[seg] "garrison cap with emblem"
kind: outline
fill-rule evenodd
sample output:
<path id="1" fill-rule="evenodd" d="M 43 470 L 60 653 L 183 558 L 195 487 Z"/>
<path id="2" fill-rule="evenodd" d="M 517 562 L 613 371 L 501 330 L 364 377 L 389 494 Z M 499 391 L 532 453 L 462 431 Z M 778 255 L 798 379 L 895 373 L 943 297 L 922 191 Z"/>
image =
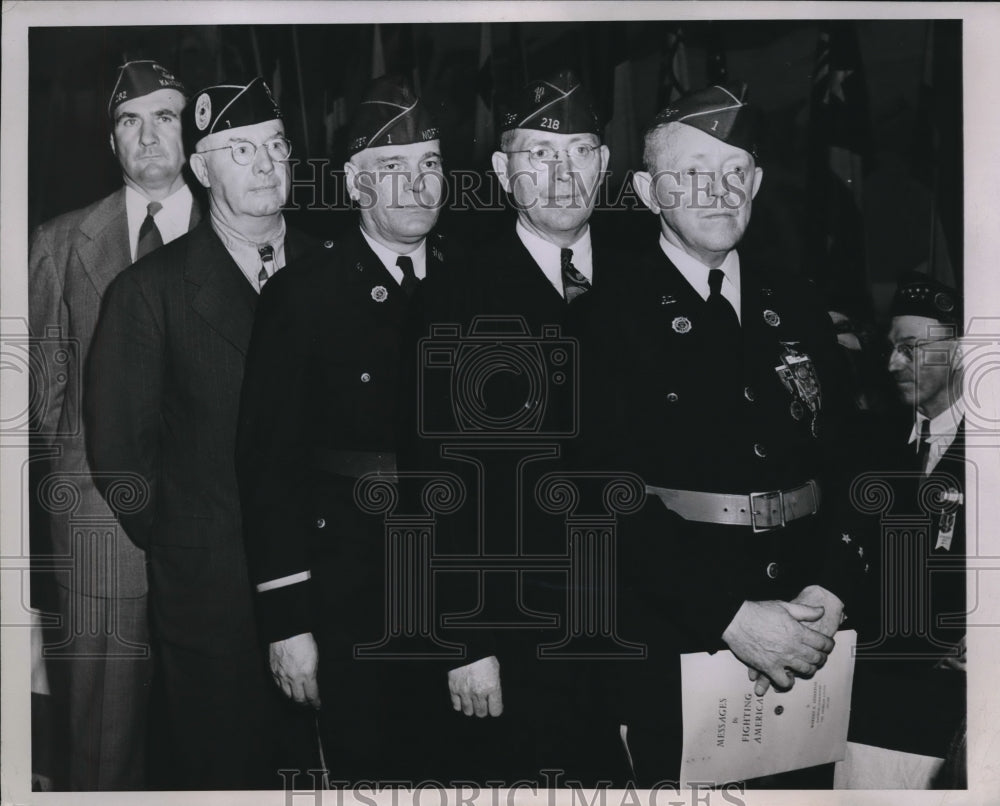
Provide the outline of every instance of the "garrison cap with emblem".
<path id="1" fill-rule="evenodd" d="M 756 159 L 758 158 L 758 135 L 754 112 L 747 100 L 747 87 L 743 82 L 723 85 L 716 85 L 682 96 L 656 115 L 646 131 L 651 131 L 659 126 L 674 122 L 681 123 L 698 129 L 728 144 L 748 152 Z"/>
<path id="2" fill-rule="evenodd" d="M 351 122 L 348 137 L 348 154 L 352 155 L 365 149 L 389 145 L 406 145 L 439 139 L 439 129 L 429 109 L 416 95 L 406 79 L 397 75 L 381 76 L 372 81 Z"/>
<path id="3" fill-rule="evenodd" d="M 937 320 L 944 324 L 955 325 L 961 332 L 962 322 L 962 310 L 961 301 L 955 289 L 920 272 L 908 272 L 900 278 L 890 309 L 891 317 L 908 315 L 925 317 Z"/>
<path id="4" fill-rule="evenodd" d="M 174 90 L 186 96 L 187 92 L 182 82 L 155 60 L 133 60 L 120 66 L 108 103 L 108 116 L 113 118 L 115 109 L 124 102 L 147 95 L 162 89 Z"/>
<path id="5" fill-rule="evenodd" d="M 186 106 L 182 116 L 185 147 L 190 154 L 201 139 L 213 133 L 275 120 L 282 120 L 282 114 L 267 85 L 259 75 L 247 84 L 229 84 L 206 87 L 196 94 L 193 101 Z"/>
<path id="6" fill-rule="evenodd" d="M 561 134 L 601 133 L 599 121 L 593 109 L 592 99 L 573 71 L 563 70 L 545 79 L 531 81 L 519 91 L 512 106 L 503 116 L 501 132 L 521 128 Z"/>

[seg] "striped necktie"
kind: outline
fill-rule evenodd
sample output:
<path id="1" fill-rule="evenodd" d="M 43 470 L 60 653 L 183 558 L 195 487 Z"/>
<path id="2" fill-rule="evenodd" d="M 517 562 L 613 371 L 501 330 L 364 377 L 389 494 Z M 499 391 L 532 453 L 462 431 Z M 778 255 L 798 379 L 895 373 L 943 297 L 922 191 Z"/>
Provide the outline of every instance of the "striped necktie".
<path id="1" fill-rule="evenodd" d="M 152 200 L 147 206 L 147 215 L 140 226 L 137 244 L 136 261 L 163 245 L 162 237 L 153 217 L 162 209 L 162 204 Z"/>
<path id="2" fill-rule="evenodd" d="M 562 248 L 560 253 L 561 263 L 561 271 L 565 298 L 567 303 L 571 303 L 578 297 L 590 289 L 591 285 L 585 276 L 572 264 L 573 250 L 569 248 Z"/>
<path id="3" fill-rule="evenodd" d="M 261 290 L 266 282 L 274 272 L 274 249 L 270 244 L 266 244 L 258 248 L 262 264 L 258 276 L 259 290 Z"/>

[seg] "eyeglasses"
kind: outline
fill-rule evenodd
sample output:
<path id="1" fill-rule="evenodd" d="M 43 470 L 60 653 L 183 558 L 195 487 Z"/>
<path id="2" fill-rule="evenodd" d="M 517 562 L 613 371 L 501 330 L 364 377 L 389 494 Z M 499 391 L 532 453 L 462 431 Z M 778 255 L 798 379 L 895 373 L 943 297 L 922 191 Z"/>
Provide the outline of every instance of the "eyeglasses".
<path id="1" fill-rule="evenodd" d="M 936 340 L 915 341 L 901 342 L 889 345 L 889 356 L 890 358 L 897 353 L 907 362 L 912 363 L 917 350 L 922 350 L 934 344 L 942 344 L 951 341 L 951 339 L 938 339 Z"/>
<path id="2" fill-rule="evenodd" d="M 243 166 L 251 164 L 254 160 L 259 147 L 250 141 L 240 141 L 216 148 L 206 149 L 195 153 L 204 153 L 226 149 L 230 149 L 232 158 L 237 164 Z M 277 136 L 263 143 L 261 147 L 265 147 L 271 160 L 276 161 L 284 161 L 289 158 L 292 148 L 291 142 L 283 136 Z"/>
<path id="3" fill-rule="evenodd" d="M 572 163 L 583 164 L 591 160 L 601 145 L 577 144 L 565 149 L 558 149 L 546 146 L 540 146 L 529 149 L 507 151 L 506 154 L 528 153 L 530 162 L 536 168 L 540 168 L 544 165 L 559 160 L 559 153 L 565 153 Z"/>

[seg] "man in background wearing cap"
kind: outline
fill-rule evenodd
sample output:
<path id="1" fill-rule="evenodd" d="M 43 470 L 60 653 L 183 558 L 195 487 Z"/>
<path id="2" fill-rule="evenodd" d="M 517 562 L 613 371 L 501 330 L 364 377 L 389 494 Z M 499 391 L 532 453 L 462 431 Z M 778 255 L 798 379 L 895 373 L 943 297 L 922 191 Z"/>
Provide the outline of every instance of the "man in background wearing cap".
<path id="1" fill-rule="evenodd" d="M 949 750 L 966 713 L 965 632 L 966 593 L 964 561 L 966 554 L 965 504 L 965 404 L 962 396 L 961 305 L 955 290 L 918 272 L 902 277 L 891 307 L 890 354 L 888 368 L 909 415 L 905 432 L 893 434 L 897 455 L 871 471 L 877 481 L 885 480 L 893 488 L 891 514 L 928 521 L 929 530 L 909 529 L 889 532 L 875 522 L 871 538 L 869 586 L 860 624 L 846 760 L 837 764 L 834 787 L 848 789 L 924 789 L 941 786 L 963 788 L 964 752 L 955 757 Z M 954 763 L 950 769 L 942 769 L 948 757 Z"/>
<path id="2" fill-rule="evenodd" d="M 620 527 L 623 588 L 621 625 L 624 637 L 647 644 L 648 660 L 621 665 L 622 735 L 640 785 L 677 778 L 681 753 L 680 653 L 730 649 L 746 665 L 759 695 L 771 684 L 784 689 L 823 664 L 841 620 L 843 592 L 836 567 L 848 559 L 818 514 L 821 500 L 836 497 L 824 451 L 828 440 L 837 440 L 841 369 L 831 321 L 805 290 L 756 266 L 736 249 L 746 229 L 763 172 L 757 164 L 754 134 L 743 87 L 715 87 L 688 95 L 658 115 L 645 135 L 644 170 L 633 177 L 638 194 L 660 221 L 660 234 L 635 261 L 624 262 L 595 290 L 583 341 L 584 424 L 581 436 L 591 468 L 635 472 L 645 480 L 647 496 L 643 509 Z"/>
<path id="3" fill-rule="evenodd" d="M 72 511 L 52 511 L 48 518 L 52 553 L 89 566 L 57 576 L 61 616 L 69 629 L 83 617 L 88 625 L 114 622 L 114 635 L 87 627 L 72 636 L 71 651 L 52 668 L 54 680 L 64 680 L 68 722 L 67 730 L 69 760 L 68 779 L 57 784 L 73 791 L 143 789 L 146 778 L 146 720 L 152 665 L 151 658 L 135 656 L 149 645 L 146 609 L 147 584 L 144 553 L 119 533 L 107 552 L 100 540 L 87 545 L 85 553 L 74 547 L 72 521 L 113 519 L 91 477 L 80 420 L 81 377 L 75 372 L 51 372 L 45 374 L 46 387 L 35 391 L 47 402 L 39 425 L 45 446 L 53 450 L 52 472 L 76 488 L 78 502 Z M 124 187 L 95 203 L 42 224 L 33 235 L 29 261 L 29 313 L 34 336 L 47 339 L 47 330 L 57 326 L 81 369 L 86 361 L 105 288 L 124 268 L 147 253 L 187 232 L 199 219 L 199 209 L 182 174 L 184 158 L 180 123 L 186 95 L 183 84 L 156 61 L 138 60 L 121 65 L 107 108 L 111 124 L 110 146 L 121 167 Z"/>
<path id="4" fill-rule="evenodd" d="M 351 124 L 346 175 L 350 196 L 360 209 L 359 227 L 278 276 L 262 295 L 249 350 L 241 405 L 237 459 L 245 518 L 247 548 L 261 634 L 269 643 L 272 675 L 288 697 L 320 709 L 320 736 L 332 779 L 339 781 L 445 781 L 443 722 L 449 711 L 444 669 L 439 662 L 355 656 L 356 646 L 374 647 L 389 631 L 389 603 L 403 592 L 386 589 L 385 525 L 381 516 L 366 513 L 353 493 L 358 478 L 374 472 L 394 483 L 398 456 L 416 406 L 404 392 L 416 358 L 415 340 L 409 331 L 431 282 L 446 288 L 449 250 L 434 229 L 443 200 L 444 178 L 438 129 L 425 106 L 402 79 L 384 77 L 371 84 Z M 402 618 L 419 618 L 409 610 Z"/>
<path id="5" fill-rule="evenodd" d="M 282 211 L 290 187 L 289 147 L 280 113 L 264 81 L 257 77 L 247 85 L 213 85 L 196 94 L 184 112 L 183 126 L 192 172 L 209 193 L 210 218 L 192 231 L 123 272 L 109 288 L 91 352 L 84 406 L 93 467 L 102 473 L 98 486 L 115 508 L 115 482 L 125 477 L 138 486 L 132 500 L 117 500 L 117 514 L 133 542 L 147 552 L 150 574 L 150 604 L 155 647 L 165 690 L 171 757 L 163 760 L 169 788 L 194 789 L 281 788 L 278 769 L 289 761 L 279 755 L 278 742 L 298 738 L 293 729 L 280 726 L 282 700 L 268 680 L 257 642 L 243 541 L 234 456 L 239 393 L 258 293 L 271 275 L 308 245 L 285 227 Z"/>

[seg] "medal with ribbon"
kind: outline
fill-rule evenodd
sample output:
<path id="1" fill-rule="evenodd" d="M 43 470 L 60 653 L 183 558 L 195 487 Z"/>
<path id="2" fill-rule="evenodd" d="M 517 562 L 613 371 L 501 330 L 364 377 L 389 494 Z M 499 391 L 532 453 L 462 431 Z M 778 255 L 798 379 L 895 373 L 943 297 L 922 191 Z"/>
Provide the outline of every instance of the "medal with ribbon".
<path id="1" fill-rule="evenodd" d="M 780 342 L 784 353 L 780 356 L 781 363 L 774 368 L 777 375 L 793 398 L 789 408 L 794 419 L 801 420 L 807 410 L 812 414 L 810 429 L 813 436 L 817 436 L 817 420 L 821 405 L 821 390 L 818 375 L 812 358 L 807 354 L 798 350 L 799 342 Z"/>

